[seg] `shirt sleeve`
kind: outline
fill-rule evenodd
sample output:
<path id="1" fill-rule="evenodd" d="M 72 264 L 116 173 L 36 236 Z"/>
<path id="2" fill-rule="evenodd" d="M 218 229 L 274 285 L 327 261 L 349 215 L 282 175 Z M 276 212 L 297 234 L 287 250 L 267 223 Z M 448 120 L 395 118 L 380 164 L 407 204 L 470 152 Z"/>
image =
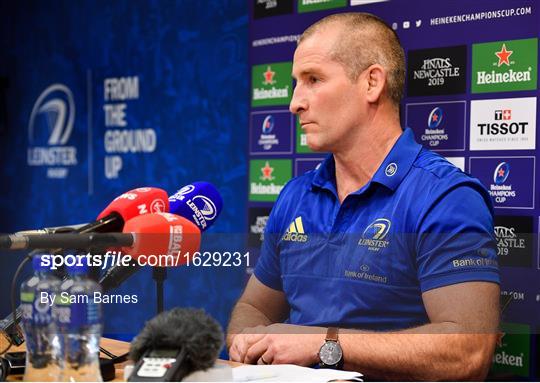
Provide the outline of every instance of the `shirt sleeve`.
<path id="1" fill-rule="evenodd" d="M 442 193 L 422 216 L 417 232 L 417 270 L 422 292 L 448 285 L 472 281 L 483 281 L 500 283 L 499 270 L 497 260 L 496 244 L 494 234 L 492 209 L 489 195 L 482 186 L 472 183 L 462 184 Z"/>

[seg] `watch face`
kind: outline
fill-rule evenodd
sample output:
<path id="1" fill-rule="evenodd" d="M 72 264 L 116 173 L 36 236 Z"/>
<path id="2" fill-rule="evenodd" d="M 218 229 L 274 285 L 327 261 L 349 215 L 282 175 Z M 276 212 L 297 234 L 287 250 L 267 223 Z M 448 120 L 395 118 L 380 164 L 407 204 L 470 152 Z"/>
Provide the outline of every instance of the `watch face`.
<path id="1" fill-rule="evenodd" d="M 341 360 L 342 356 L 342 350 L 340 346 L 337 342 L 331 341 L 326 341 L 320 349 L 319 354 L 320 359 L 324 364 L 329 365 L 335 365 Z"/>

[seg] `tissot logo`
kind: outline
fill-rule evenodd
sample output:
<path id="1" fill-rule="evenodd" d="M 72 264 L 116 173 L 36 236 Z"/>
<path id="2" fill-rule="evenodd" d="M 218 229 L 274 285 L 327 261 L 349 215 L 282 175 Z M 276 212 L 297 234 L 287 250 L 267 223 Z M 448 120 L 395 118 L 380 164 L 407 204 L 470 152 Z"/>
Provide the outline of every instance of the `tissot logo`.
<path id="1" fill-rule="evenodd" d="M 29 166 L 47 167 L 47 178 L 66 178 L 68 174 L 68 166 L 74 166 L 78 164 L 76 147 L 67 145 L 73 131 L 75 116 L 75 105 L 72 92 L 68 87 L 62 84 L 53 84 L 46 88 L 37 98 L 30 115 L 28 130 L 29 147 L 27 153 L 27 162 Z"/>
<path id="2" fill-rule="evenodd" d="M 496 236 L 498 261 L 501 266 L 520 267 L 532 267 L 534 247 L 533 224 L 533 217 L 529 216 L 502 216 L 496 215 L 494 230 Z"/>
<path id="3" fill-rule="evenodd" d="M 536 141 L 536 97 L 529 97 L 527 98 L 517 98 L 486 100 L 475 100 L 471 101 L 470 146 L 471 150 L 504 150 L 535 149 Z"/>
<path id="4" fill-rule="evenodd" d="M 452 94 L 465 93 L 466 85 L 466 72 L 467 52 L 466 45 L 449 47 L 418 50 L 409 51 L 408 56 L 407 78 L 408 82 L 407 95 L 414 96 Z"/>
<path id="5" fill-rule="evenodd" d="M 254 0 L 254 18 L 257 19 L 270 16 L 274 16 L 286 14 L 293 12 L 293 0 Z"/>
<path id="6" fill-rule="evenodd" d="M 304 228 L 301 215 L 300 217 L 295 218 L 284 235 L 282 239 L 283 241 L 298 242 L 307 242 L 308 238 L 304 231 Z"/>
<path id="7" fill-rule="evenodd" d="M 359 239 L 358 245 L 367 247 L 371 251 L 379 251 L 379 250 L 387 247 L 390 242 L 385 239 L 389 232 L 391 225 L 391 221 L 385 218 L 379 218 L 374 221 L 369 225 L 365 229 L 360 240 Z"/>

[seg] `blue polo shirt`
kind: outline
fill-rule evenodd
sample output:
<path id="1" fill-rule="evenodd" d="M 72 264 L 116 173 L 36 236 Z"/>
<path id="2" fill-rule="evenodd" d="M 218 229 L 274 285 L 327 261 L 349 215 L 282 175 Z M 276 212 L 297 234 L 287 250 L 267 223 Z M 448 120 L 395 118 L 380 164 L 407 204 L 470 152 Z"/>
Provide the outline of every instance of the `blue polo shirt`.
<path id="1" fill-rule="evenodd" d="M 493 211 L 489 195 L 479 181 L 464 173 L 445 159 L 416 143 L 412 131 L 406 128 L 369 183 L 351 194 L 340 204 L 336 190 L 334 157 L 329 155 L 317 169 L 289 181 L 278 197 L 268 220 L 260 256 L 254 271 L 256 278 L 270 288 L 284 291 L 290 306 L 289 323 L 303 325 L 332 326 L 378 330 L 395 330 L 429 323 L 421 296 L 423 292 L 443 286 L 470 281 L 484 281 L 500 283 L 493 226 Z"/>

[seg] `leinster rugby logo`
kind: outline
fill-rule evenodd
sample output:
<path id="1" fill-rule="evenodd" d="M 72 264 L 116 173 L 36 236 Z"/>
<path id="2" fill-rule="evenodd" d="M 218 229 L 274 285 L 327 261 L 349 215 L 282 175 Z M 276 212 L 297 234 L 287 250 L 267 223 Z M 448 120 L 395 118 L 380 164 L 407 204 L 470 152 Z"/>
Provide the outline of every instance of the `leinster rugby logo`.
<path id="1" fill-rule="evenodd" d="M 390 241 L 384 240 L 387 236 L 391 226 L 391 221 L 387 219 L 383 218 L 379 218 L 372 222 L 364 231 L 361 238 L 358 243 L 359 246 L 365 246 L 371 251 L 378 251 L 387 247 Z"/>
<path id="2" fill-rule="evenodd" d="M 52 84 L 41 93 L 34 104 L 30 117 L 28 127 L 28 137 L 27 164 L 30 166 L 43 167 L 47 168 L 47 178 L 66 178 L 70 167 L 78 164 L 76 147 L 68 145 L 74 127 L 75 115 L 75 105 L 73 95 L 70 89 L 62 84 Z"/>
<path id="3" fill-rule="evenodd" d="M 208 224 L 208 221 L 211 221 L 215 219 L 217 215 L 217 209 L 215 205 L 208 197 L 202 195 L 198 195 L 190 199 L 186 202 L 187 206 L 193 211 L 193 218 L 202 229 L 206 228 Z"/>
<path id="4" fill-rule="evenodd" d="M 169 197 L 169 201 L 173 202 L 176 201 L 180 201 L 184 200 L 186 195 L 189 194 L 195 190 L 195 186 L 190 184 L 191 185 L 184 186 L 173 195 Z"/>

